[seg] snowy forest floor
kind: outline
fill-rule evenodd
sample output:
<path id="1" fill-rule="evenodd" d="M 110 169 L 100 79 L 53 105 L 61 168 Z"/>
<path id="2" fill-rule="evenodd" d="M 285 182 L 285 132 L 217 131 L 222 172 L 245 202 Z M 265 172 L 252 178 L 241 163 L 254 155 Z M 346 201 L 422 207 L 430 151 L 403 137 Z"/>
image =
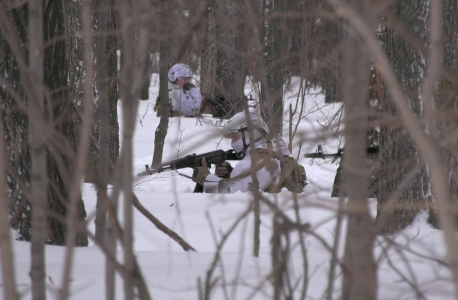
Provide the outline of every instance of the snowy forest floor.
<path id="1" fill-rule="evenodd" d="M 203 282 L 215 256 L 217 245 L 235 221 L 248 207 L 253 195 L 240 193 L 229 195 L 207 194 L 193 194 L 194 183 L 173 170 L 155 175 L 136 179 L 133 189 L 140 202 L 163 223 L 184 238 L 197 252 L 184 252 L 181 247 L 161 232 L 138 211 L 134 211 L 134 250 L 153 299 L 198 299 L 198 278 Z M 340 142 L 320 128 L 340 108 L 340 104 L 325 105 L 322 94 L 308 94 L 305 105 L 305 112 L 309 112 L 300 123 L 293 145 L 293 156 L 297 156 L 302 142 L 299 162 L 305 166 L 309 183 L 302 194 L 298 196 L 301 222 L 309 223 L 314 233 L 321 237 L 322 241 L 311 235 L 304 235 L 307 249 L 308 274 L 304 274 L 304 260 L 298 244 L 298 232 L 290 232 L 290 244 L 294 249 L 288 265 L 292 285 L 302 281 L 305 275 L 309 280 L 306 299 L 323 299 L 329 281 L 328 276 L 331 255 L 322 242 L 333 248 L 336 220 L 337 198 L 330 197 L 338 162 L 312 160 L 302 157 L 305 152 L 314 152 L 318 143 L 327 141 L 326 151 L 334 152 Z M 453 299 L 454 289 L 448 269 L 437 261 L 446 261 L 446 250 L 441 231 L 433 229 L 426 223 L 426 214 L 421 213 L 411 226 L 391 237 L 378 237 L 374 249 L 374 254 L 378 263 L 379 299 Z M 260 258 L 253 257 L 253 214 L 242 221 L 230 236 L 221 251 L 221 260 L 217 265 L 214 276 L 219 278 L 211 299 L 272 299 L 273 289 L 268 277 L 272 269 L 271 246 L 273 212 L 267 207 L 261 206 L 261 235 Z M 189 118 L 171 118 L 165 145 L 163 162 L 190 154 L 230 148 L 230 142 L 221 138 L 221 120 L 205 117 L 201 119 Z M 71 287 L 71 299 L 105 299 L 104 272 L 105 260 L 101 251 L 92 242 L 89 247 L 76 249 Z M 150 100 L 140 102 L 137 126 L 134 139 L 134 174 L 144 171 L 144 164 L 150 165 L 154 149 L 154 133 L 160 120 L 153 111 L 158 85 L 155 76 L 150 93 Z M 57 298 L 62 277 L 65 247 L 46 246 L 46 268 L 49 300 Z M 24 299 L 31 299 L 30 286 L 30 243 L 14 241 L 14 250 L 17 282 Z M 292 194 L 285 191 L 278 194 L 262 194 L 277 205 L 293 220 L 297 220 L 293 207 Z M 88 216 L 89 229 L 93 232 L 96 192 L 92 184 L 84 184 L 83 197 Z M 336 278 L 334 299 L 340 299 L 342 273 L 339 267 Z M 286 94 L 286 99 L 295 99 L 298 84 L 293 82 L 292 87 Z M 123 286 L 118 276 L 117 299 L 123 299 Z M 343 256 L 345 229 L 340 237 L 339 258 Z M 376 200 L 370 199 L 371 207 L 374 218 L 376 211 Z M 122 261 L 122 247 L 118 244 L 118 258 Z M 191 175 L 192 169 L 183 169 L 181 173 Z M 284 126 L 284 136 L 287 141 L 288 126 Z M 122 200 L 119 214 L 122 221 Z M 285 109 L 289 109 L 289 103 L 285 103 Z M 122 114 L 122 104 L 118 112 Z"/>

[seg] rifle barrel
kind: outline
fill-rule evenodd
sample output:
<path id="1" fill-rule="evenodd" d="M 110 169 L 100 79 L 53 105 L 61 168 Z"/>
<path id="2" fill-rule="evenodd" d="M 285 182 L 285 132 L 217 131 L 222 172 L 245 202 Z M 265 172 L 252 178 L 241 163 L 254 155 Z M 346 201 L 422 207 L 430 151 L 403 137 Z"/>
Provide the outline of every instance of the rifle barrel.
<path id="1" fill-rule="evenodd" d="M 325 159 L 326 157 L 341 158 L 342 158 L 344 152 L 344 148 L 340 148 L 337 153 L 324 153 L 321 151 L 321 147 L 318 147 L 318 148 L 317 152 L 313 153 L 308 153 L 304 154 L 304 157 L 309 158 L 318 158 Z M 377 146 L 366 147 L 366 152 L 368 155 L 377 154 L 379 151 L 379 147 Z"/>

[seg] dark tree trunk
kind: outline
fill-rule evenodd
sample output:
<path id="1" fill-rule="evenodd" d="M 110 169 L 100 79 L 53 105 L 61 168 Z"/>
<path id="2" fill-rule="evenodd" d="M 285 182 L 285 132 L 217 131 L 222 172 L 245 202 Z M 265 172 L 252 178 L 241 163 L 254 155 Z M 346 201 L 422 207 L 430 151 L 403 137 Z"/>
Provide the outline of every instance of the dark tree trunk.
<path id="1" fill-rule="evenodd" d="M 392 123 L 380 127 L 380 170 L 376 178 L 378 185 L 377 193 L 378 203 L 378 217 L 382 211 L 380 211 L 398 188 L 402 180 L 419 162 L 418 151 L 407 131 L 404 127 Z M 422 78 L 426 69 L 424 56 L 408 44 L 392 30 L 382 28 L 379 36 L 395 71 L 399 81 L 404 89 L 409 93 L 409 101 L 412 111 L 421 115 L 421 105 L 418 92 L 419 88 L 419 78 Z M 389 234 L 406 227 L 411 223 L 421 207 L 425 204 L 426 196 L 430 190 L 429 178 L 424 167 L 409 185 L 400 194 L 397 202 L 403 206 L 392 210 L 389 217 L 383 227 L 382 233 Z M 426 43 L 427 38 L 426 25 L 428 9 L 427 1 L 407 0 L 409 1 L 397 1 L 393 6 L 393 11 L 409 30 Z M 394 104 L 391 101 L 386 89 L 378 108 L 389 116 L 399 116 Z"/>
<path id="2" fill-rule="evenodd" d="M 161 3 L 161 25 L 160 54 L 159 78 L 160 84 L 159 95 L 161 106 L 161 116 L 159 125 L 155 132 L 154 153 L 152 164 L 152 168 L 154 168 L 162 163 L 163 151 L 164 144 L 168 129 L 170 110 L 170 104 L 168 88 L 168 67 L 170 60 L 170 56 L 169 54 L 171 50 L 170 29 L 170 1 L 162 0 Z"/>
<path id="3" fill-rule="evenodd" d="M 342 71 L 341 70 L 342 55 L 339 49 L 343 40 L 344 40 L 345 33 L 339 22 L 334 22 L 326 22 L 324 27 L 320 33 L 323 32 L 327 38 L 323 38 L 323 34 L 319 36 L 323 41 L 320 45 L 318 57 L 324 58 L 326 59 L 321 59 L 323 65 L 323 70 L 318 72 L 321 76 L 318 76 L 318 84 L 321 85 L 325 95 L 325 103 L 343 102 L 342 95 L 342 84 L 340 80 Z M 325 63 L 326 60 L 329 63 Z"/>
<path id="4" fill-rule="evenodd" d="M 117 40 L 116 35 L 109 35 L 107 39 L 107 51 L 106 55 L 107 59 L 106 67 L 108 83 L 109 128 L 110 143 L 109 156 L 110 160 L 109 169 L 109 182 L 114 182 L 114 171 L 118 161 L 119 155 L 119 130 L 117 110 L 118 96 L 117 82 L 118 74 Z M 110 259 L 106 258 L 105 283 L 106 300 L 114 300 L 116 296 L 115 290 L 116 284 L 114 267 Z M 107 220 L 105 238 L 105 243 L 108 250 L 111 255 L 115 255 L 116 251 L 116 239 L 114 231 L 114 225 L 111 218 L 107 215 Z M 115 31 L 117 27 L 114 9 L 114 0 L 109 0 L 110 11 L 108 27 L 110 31 Z M 110 204 L 113 212 L 116 216 L 118 208 L 118 191 L 112 193 L 109 199 L 107 194 L 99 196 L 105 196 L 107 202 L 111 200 Z"/>
<path id="5" fill-rule="evenodd" d="M 458 37 L 456 33 L 458 32 L 458 3 L 454 0 L 445 0 L 443 3 L 443 61 L 443 65 L 458 73 L 458 50 L 456 46 L 458 42 Z M 438 85 L 438 93 L 436 96 L 436 110 L 441 111 L 455 111 L 458 104 L 458 89 L 457 85 L 444 78 Z M 449 179 L 449 183 L 451 191 L 452 199 L 455 205 L 458 203 L 458 175 L 457 171 L 458 165 L 458 152 L 454 147 L 454 143 L 449 146 L 444 148 L 444 155 L 447 166 L 447 173 L 450 174 Z M 444 116 L 438 120 L 437 124 L 440 137 L 446 139 L 457 131 L 458 127 L 458 121 L 455 117 Z M 433 197 L 428 197 L 429 204 L 429 214 L 428 221 L 434 228 L 439 228 L 439 222 L 438 215 Z"/>
<path id="6" fill-rule="evenodd" d="M 106 69 L 106 63 L 107 37 L 106 33 L 108 28 L 109 12 L 108 0 L 100 0 L 98 4 L 99 11 L 98 16 L 97 30 L 99 34 L 96 38 L 96 86 L 98 91 L 97 100 L 97 116 L 99 120 L 99 157 L 97 169 L 97 176 L 98 186 L 95 225 L 95 239 L 101 243 L 104 243 L 104 235 L 106 223 L 106 213 L 107 209 L 103 196 L 107 193 L 106 188 L 107 188 L 109 171 L 109 154 L 108 156 L 110 146 L 109 117 L 108 81 Z"/>
<path id="7" fill-rule="evenodd" d="M 2 284 L 4 299 L 17 300 L 19 296 L 16 289 L 15 267 L 13 247 L 10 228 L 8 210 L 9 212 L 7 193 L 6 175 L 7 171 L 7 166 L 6 145 L 4 138 L 5 133 L 0 122 L 0 250 L 0 262 L 2 266 L 1 271 L 3 281 Z"/>
<path id="8" fill-rule="evenodd" d="M 100 153 L 109 153 L 108 157 L 108 182 L 112 183 L 114 168 L 119 158 L 119 130 L 117 109 L 118 97 L 117 81 L 118 75 L 117 38 L 115 34 L 112 33 L 116 31 L 115 13 L 113 9 L 114 2 L 111 0 L 106 1 L 104 0 L 94 3 L 95 14 L 94 21 L 94 26 L 104 37 L 97 37 L 96 43 L 103 42 L 105 46 L 101 63 L 104 69 L 99 69 L 95 72 L 104 72 L 104 78 L 101 80 L 99 74 L 95 76 L 99 78 L 98 84 L 102 85 L 102 89 L 97 88 L 96 115 L 94 121 L 92 133 L 95 139 L 91 139 L 89 150 L 88 165 L 85 177 L 85 182 L 95 182 L 98 178 Z M 102 129 L 101 118 L 108 118 L 109 129 L 108 138 L 109 150 L 101 152 L 100 143 L 107 143 L 107 137 L 102 138 L 99 133 Z M 77 53 L 79 61 L 81 60 L 81 39 L 75 40 L 78 44 Z M 108 107 L 99 108 L 99 99 L 102 99 L 109 104 L 103 104 Z M 106 3 L 104 8 L 98 12 L 102 2 Z M 98 48 L 94 45 L 94 53 L 97 55 Z M 97 64 L 99 59 L 95 59 Z M 104 132 L 107 129 L 103 128 Z M 102 19 L 105 19 L 102 23 Z"/>
<path id="9" fill-rule="evenodd" d="M 224 97 L 230 102 L 233 109 L 228 112 L 228 117 L 242 110 L 245 104 L 244 89 L 247 69 L 243 54 L 245 50 L 243 22 L 235 22 L 241 19 L 243 8 L 241 0 L 231 1 L 216 0 L 216 19 L 219 20 L 216 26 L 216 44 L 218 47 L 216 53 L 215 95 Z"/>
<path id="10" fill-rule="evenodd" d="M 119 159 L 119 147 L 120 149 L 119 138 L 118 107 L 118 101 L 119 97 L 118 90 L 118 58 L 117 54 L 118 42 L 116 34 L 112 34 L 107 37 L 107 45 L 106 56 L 107 60 L 106 64 L 108 84 L 108 95 L 109 117 L 109 131 L 110 136 L 109 159 L 110 159 L 108 168 L 109 172 L 108 181 L 111 183 L 114 177 L 114 171 Z M 117 24 L 116 15 L 114 7 L 114 0 L 110 0 L 109 3 L 110 4 L 108 30 L 111 32 L 116 32 L 117 28 Z"/>
<path id="11" fill-rule="evenodd" d="M 46 283 L 45 276 L 46 272 L 45 255 L 45 242 L 48 240 L 47 235 L 47 204 L 49 205 L 51 201 L 47 196 L 48 182 L 48 173 L 46 169 L 47 160 L 46 141 L 42 132 L 46 129 L 45 108 L 45 89 L 43 84 L 46 80 L 44 73 L 44 56 L 41 50 L 44 44 L 44 39 L 43 30 L 46 19 L 43 15 L 43 2 L 38 0 L 28 4 L 29 14 L 29 70 L 31 87 L 34 94 L 32 99 L 28 93 L 28 98 L 29 144 L 31 155 L 31 180 L 32 226 L 31 249 L 31 264 L 30 275 L 32 283 L 32 296 L 34 300 L 42 300 L 46 299 Z M 21 72 L 22 84 L 25 84 L 25 78 L 22 78 L 24 74 Z"/>
<path id="12" fill-rule="evenodd" d="M 212 7 L 212 10 L 209 12 L 204 36 L 203 45 L 204 43 L 203 51 L 201 59 L 201 69 L 200 90 L 203 95 L 212 97 L 215 93 L 216 62 L 216 28 L 215 11 L 215 7 Z"/>
<path id="13" fill-rule="evenodd" d="M 341 71 L 342 67 L 342 44 L 345 34 L 343 23 L 334 19 L 322 18 L 321 13 L 314 13 L 318 11 L 328 11 L 332 13 L 327 1 L 321 1 L 314 0 L 310 1 L 286 1 L 286 16 L 287 30 L 284 34 L 284 43 L 288 50 L 285 54 L 286 64 L 286 69 L 285 74 L 290 75 L 301 76 L 307 80 L 309 88 L 319 88 L 325 93 L 325 103 L 342 102 L 342 97 Z M 296 17 L 299 12 L 303 14 L 302 18 Z M 294 14 L 294 17 L 288 18 L 289 13 Z"/>
<path id="14" fill-rule="evenodd" d="M 72 162 L 78 146 L 80 120 L 76 112 L 77 108 L 74 101 L 66 88 L 68 85 L 68 72 L 69 66 L 67 62 L 66 43 L 55 39 L 65 34 L 64 22 L 65 18 L 64 7 L 62 1 L 53 0 L 47 2 L 45 9 L 45 24 L 44 31 L 45 41 L 52 42 L 45 52 L 45 82 L 49 89 L 53 91 L 51 100 L 52 104 L 52 115 L 55 119 L 61 121 L 56 122 L 56 127 L 63 137 L 62 141 L 67 149 L 66 153 L 55 149 L 50 149 L 48 156 L 48 170 L 50 183 L 48 197 L 48 209 L 52 212 L 63 217 L 67 216 L 67 205 L 69 197 L 69 191 L 75 166 L 73 166 Z M 51 236 L 48 239 L 48 243 L 61 245 L 65 244 L 66 234 L 66 225 L 56 218 L 50 217 L 48 222 Z M 87 246 L 88 242 L 87 237 L 85 233 L 79 233 L 77 237 L 76 246 Z M 84 221 L 86 214 L 83 201 L 79 200 L 78 218 Z"/>
<path id="15" fill-rule="evenodd" d="M 21 85 L 19 68 L 14 54 L 11 50 L 5 38 L 0 30 L 0 64 L 4 73 L 0 75 L 0 81 L 7 83 L 4 85 L 0 85 L 0 115 L 1 125 L 4 129 L 7 147 L 8 167 L 9 171 L 7 175 L 8 181 L 8 195 L 11 215 L 10 224 L 19 234 L 18 240 L 23 240 L 30 241 L 31 237 L 31 206 L 29 200 L 25 196 L 24 191 L 30 182 L 30 177 L 31 165 L 29 148 L 27 147 L 28 125 L 26 111 L 18 109 L 16 102 L 26 104 L 23 91 Z M 28 21 L 27 6 L 23 8 L 11 11 L 10 15 L 23 46 L 28 47 L 27 27 Z M 27 53 L 27 48 L 24 48 L 22 52 Z"/>
<path id="16" fill-rule="evenodd" d="M 47 1 L 46 6 L 40 7 L 43 11 L 44 25 L 41 35 L 48 44 L 44 52 L 43 80 L 39 84 L 45 84 L 51 93 L 47 99 L 49 105 L 43 106 L 46 110 L 46 116 L 53 119 L 43 119 L 44 122 L 51 122 L 62 138 L 57 144 L 48 148 L 46 158 L 41 161 L 48 165 L 43 168 L 32 168 L 30 164 L 30 156 L 26 139 L 29 130 L 27 116 L 14 104 L 13 100 L 21 105 L 26 105 L 20 83 L 24 84 L 24 78 L 19 78 L 19 68 L 9 48 L 4 39 L 0 36 L 0 59 L 8 78 L 5 88 L 0 91 L 6 97 L 2 97 L 2 125 L 7 132 L 6 140 L 8 144 L 10 161 L 9 186 L 13 217 L 9 223 L 20 232 L 20 239 L 31 240 L 31 208 L 22 191 L 30 181 L 29 170 L 34 169 L 47 170 L 49 183 L 47 190 L 47 208 L 51 215 L 47 220 L 46 242 L 52 244 L 64 244 L 66 232 L 65 225 L 61 223 L 61 217 L 66 217 L 66 204 L 68 193 L 68 186 L 72 171 L 71 160 L 77 147 L 79 121 L 77 111 L 79 85 L 82 75 L 78 57 L 80 46 L 77 35 L 70 32 L 78 29 L 75 24 L 79 24 L 78 18 L 80 11 L 77 4 L 69 0 L 66 6 L 68 10 L 64 13 L 64 4 L 60 1 Z M 10 14 L 23 45 L 28 47 L 27 38 L 27 8 L 19 10 L 13 10 Z M 84 220 L 85 216 L 84 204 L 80 199 L 79 206 L 79 218 Z M 87 237 L 83 234 L 78 236 L 77 245 L 87 245 Z M 60 40 L 62 36 L 70 37 L 67 41 Z M 22 49 L 25 55 L 28 49 Z M 45 117 L 44 111 L 41 117 Z M 39 52 L 43 49 L 41 45 Z M 65 34 L 66 29 L 69 34 Z"/>

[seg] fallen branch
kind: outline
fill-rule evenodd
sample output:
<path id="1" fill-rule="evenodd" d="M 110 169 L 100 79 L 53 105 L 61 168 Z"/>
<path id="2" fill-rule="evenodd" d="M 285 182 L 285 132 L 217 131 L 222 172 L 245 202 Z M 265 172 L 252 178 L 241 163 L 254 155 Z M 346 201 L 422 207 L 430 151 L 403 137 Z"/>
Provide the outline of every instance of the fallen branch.
<path id="1" fill-rule="evenodd" d="M 132 202 L 134 207 L 139 211 L 156 226 L 159 230 L 163 232 L 170 237 L 175 241 L 186 251 L 192 250 L 193 251 L 197 252 L 196 250 L 185 241 L 176 233 L 170 229 L 162 223 L 155 217 L 143 206 L 142 206 L 137 197 L 133 192 L 133 197 Z"/>

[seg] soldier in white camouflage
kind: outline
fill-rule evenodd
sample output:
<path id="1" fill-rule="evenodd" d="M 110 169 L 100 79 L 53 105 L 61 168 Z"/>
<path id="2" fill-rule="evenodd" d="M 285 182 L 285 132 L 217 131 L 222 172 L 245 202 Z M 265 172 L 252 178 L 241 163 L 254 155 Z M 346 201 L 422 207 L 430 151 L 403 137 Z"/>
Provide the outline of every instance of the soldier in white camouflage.
<path id="1" fill-rule="evenodd" d="M 172 106 L 173 115 L 190 116 L 197 116 L 200 112 L 202 101 L 202 96 L 200 91 L 191 81 L 193 75 L 191 69 L 185 64 L 178 63 L 171 67 L 168 74 L 169 84 L 169 95 Z"/>
<path id="2" fill-rule="evenodd" d="M 251 173 L 255 171 L 260 190 L 271 191 L 279 185 L 281 174 L 281 167 L 280 160 L 272 153 L 279 153 L 283 156 L 290 156 L 290 152 L 283 143 L 272 142 L 267 139 L 267 135 L 269 131 L 268 127 L 258 114 L 250 112 L 248 114 L 253 125 L 252 132 L 255 140 L 250 140 L 250 132 L 245 112 L 241 112 L 236 114 L 228 121 L 223 130 L 223 137 L 231 139 L 231 146 L 238 154 L 244 157 L 234 168 L 227 162 L 224 162 L 215 168 L 215 174 L 211 174 L 204 160 L 202 162 L 202 167 L 194 168 L 193 179 L 196 183 L 203 185 L 204 192 L 211 193 L 234 193 L 239 191 L 244 192 L 252 191 L 253 185 L 253 178 Z M 252 163 L 254 159 L 254 170 Z"/>

